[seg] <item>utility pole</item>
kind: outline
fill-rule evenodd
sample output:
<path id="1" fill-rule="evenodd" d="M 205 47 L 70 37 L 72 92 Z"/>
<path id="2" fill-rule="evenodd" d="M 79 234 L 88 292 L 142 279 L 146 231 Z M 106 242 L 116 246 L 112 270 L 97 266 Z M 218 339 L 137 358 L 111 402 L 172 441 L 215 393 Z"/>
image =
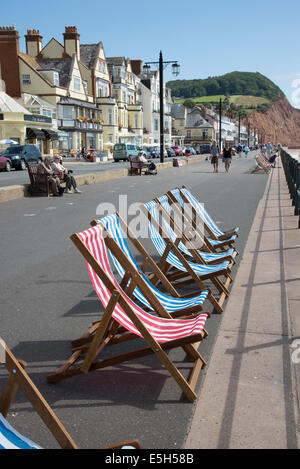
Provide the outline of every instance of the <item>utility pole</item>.
<path id="1" fill-rule="evenodd" d="M 160 160 L 162 164 L 164 161 L 164 97 L 163 66 L 163 60 L 162 51 L 160 51 L 159 60 L 159 65 L 160 87 Z"/>
<path id="2" fill-rule="evenodd" d="M 241 142 L 241 115 L 239 111 L 239 120 L 238 135 L 238 146 Z"/>
<path id="3" fill-rule="evenodd" d="M 222 147 L 222 99 L 220 98 L 219 115 L 219 150 L 220 154 L 222 150 L 221 145 Z"/>

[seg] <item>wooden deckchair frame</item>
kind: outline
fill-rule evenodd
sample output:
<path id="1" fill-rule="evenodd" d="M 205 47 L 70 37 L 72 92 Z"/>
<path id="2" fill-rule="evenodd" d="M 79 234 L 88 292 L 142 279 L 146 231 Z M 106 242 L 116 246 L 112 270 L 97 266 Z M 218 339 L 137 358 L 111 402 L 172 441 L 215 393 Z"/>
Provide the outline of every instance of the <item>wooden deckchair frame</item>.
<path id="1" fill-rule="evenodd" d="M 220 249 L 227 248 L 229 246 L 233 247 L 234 240 L 228 239 L 235 235 L 238 237 L 238 233 L 233 230 L 229 230 L 222 236 L 216 236 L 209 226 L 206 224 L 204 219 L 202 219 L 203 223 L 204 229 L 208 234 L 210 238 L 218 241 L 222 241 L 217 246 L 213 246 L 209 241 L 208 237 L 203 232 L 202 235 L 204 238 L 206 244 L 214 251 Z M 185 212 L 185 215 L 189 220 L 195 230 L 198 231 L 198 228 L 195 219 L 201 215 L 198 213 L 194 207 L 192 207 L 193 218 L 190 218 Z M 190 201 L 182 191 L 180 188 L 175 188 L 180 191 L 180 195 L 184 203 L 191 205 Z M 168 193 L 172 199 L 172 200 L 176 200 L 170 190 Z M 185 185 L 183 188 L 189 190 Z"/>
<path id="2" fill-rule="evenodd" d="M 6 418 L 19 388 L 21 389 L 41 419 L 47 427 L 55 439 L 62 449 L 78 449 L 78 447 L 44 398 L 30 378 L 25 370 L 26 366 L 25 362 L 16 358 L 1 338 L 0 341 L 0 347 L 5 347 L 5 361 L 4 365 L 9 373 L 9 376 L 0 396 L 0 413 Z M 110 448 L 118 449 L 123 446 L 132 446 L 136 448 L 141 448 L 139 440 L 134 440 L 116 444 Z"/>
<path id="3" fill-rule="evenodd" d="M 81 240 L 78 234 L 73 234 L 71 239 L 84 258 L 111 293 L 111 297 L 100 322 L 96 330 L 91 344 L 85 347 L 80 346 L 77 350 L 73 350 L 72 356 L 67 361 L 58 371 L 47 377 L 48 382 L 53 383 L 72 377 L 129 361 L 135 359 L 153 354 L 155 354 L 173 378 L 189 400 L 194 401 L 197 397 L 195 390 L 196 383 L 201 370 L 205 365 L 201 356 L 198 352 L 195 347 L 190 347 L 188 353 L 194 364 L 189 380 L 186 380 L 181 373 L 166 354 L 166 350 L 189 345 L 201 342 L 206 335 L 204 330 L 198 334 L 187 336 L 164 343 L 160 344 L 154 338 L 126 300 L 116 288 L 113 282 Z M 98 360 L 97 357 L 102 350 L 107 346 L 130 340 L 134 334 L 130 333 L 123 333 L 118 338 L 119 330 L 119 324 L 112 316 L 114 309 L 118 303 L 149 346 L 123 353 L 113 357 Z M 84 359 L 81 363 L 75 364 L 80 358 Z"/>
<path id="4" fill-rule="evenodd" d="M 174 204 L 178 212 L 183 219 L 183 223 L 189 227 L 192 231 L 187 234 L 187 239 L 190 240 L 190 238 L 199 236 L 203 243 L 203 251 L 213 253 L 220 253 L 225 252 L 228 248 L 232 248 L 237 253 L 235 247 L 231 245 L 229 247 L 227 242 L 220 242 L 216 245 L 213 245 L 210 241 L 210 239 L 206 236 L 205 232 L 201 232 L 198 227 L 196 221 L 198 214 L 195 209 L 188 200 L 184 197 L 185 202 L 190 205 L 192 214 L 190 215 L 188 211 L 184 209 L 171 191 L 169 191 L 166 195 L 168 198 L 170 204 Z M 182 199 L 184 194 L 181 194 Z"/>
<path id="5" fill-rule="evenodd" d="M 179 228 L 175 221 L 166 210 L 164 206 L 160 202 L 158 198 L 153 200 L 159 205 L 160 209 L 159 209 L 166 223 L 170 223 L 168 222 L 171 221 L 171 226 L 176 236 L 176 245 L 177 247 L 181 241 L 184 244 L 188 243 L 192 245 L 193 241 L 189 240 L 183 232 Z M 229 261 L 230 263 L 227 269 L 227 274 L 225 274 L 226 281 L 229 278 L 228 286 L 231 281 L 232 281 L 229 275 L 233 264 L 232 256 L 219 260 L 211 262 L 206 262 L 194 245 L 193 248 L 189 250 L 192 256 L 192 259 L 186 257 L 186 255 L 181 251 L 183 256 L 190 262 L 193 261 L 196 263 L 206 265 L 217 265 L 225 261 Z M 220 292 L 224 291 L 228 297 L 228 292 L 227 287 L 223 288 L 218 274 L 217 276 L 213 275 L 210 280 L 219 288 Z M 166 233 L 165 229 L 162 233 Z"/>
<path id="6" fill-rule="evenodd" d="M 171 283 L 176 282 L 177 289 L 195 282 L 201 291 L 207 289 L 204 283 L 205 280 L 210 280 L 217 288 L 220 294 L 219 300 L 217 300 L 210 290 L 210 292 L 207 298 L 220 314 L 223 311 L 222 305 L 229 294 L 228 287 L 232 280 L 227 269 L 221 270 L 216 273 L 210 273 L 200 276 L 194 271 L 191 265 L 178 247 L 181 239 L 177 238 L 174 243 L 170 238 L 164 227 L 155 220 L 143 203 L 140 208 L 147 218 L 163 238 L 166 244 L 165 250 L 159 261 L 158 266 Z M 167 258 L 171 250 L 174 253 L 185 268 L 186 272 L 179 271 L 167 262 Z M 223 275 L 227 278 L 225 284 L 221 283 L 219 277 Z M 154 278 L 152 283 L 159 284 L 159 278 Z M 164 215 L 163 210 L 162 213 Z"/>

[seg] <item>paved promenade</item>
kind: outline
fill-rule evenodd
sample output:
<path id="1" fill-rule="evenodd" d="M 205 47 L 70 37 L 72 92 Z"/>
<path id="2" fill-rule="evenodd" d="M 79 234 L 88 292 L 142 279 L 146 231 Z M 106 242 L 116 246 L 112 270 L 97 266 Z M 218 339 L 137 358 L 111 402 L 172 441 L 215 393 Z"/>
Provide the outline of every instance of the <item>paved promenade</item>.
<path id="1" fill-rule="evenodd" d="M 211 163 L 204 161 L 179 168 L 171 167 L 159 172 L 158 176 L 126 177 L 83 186 L 83 194 L 66 196 L 62 198 L 24 198 L 0 203 L 1 274 L 0 293 L 1 302 L 0 333 L 16 355 L 28 362 L 28 373 L 81 448 L 93 448 L 136 437 L 140 438 L 144 448 L 156 449 L 163 448 L 179 449 L 193 447 L 296 447 L 296 378 L 300 365 L 292 364 L 290 346 L 295 338 L 300 337 L 297 309 L 299 302 L 299 271 L 300 237 L 282 173 L 276 169 L 269 177 L 263 173 L 251 174 L 254 162 L 251 154 L 249 159 L 234 159 L 230 173 L 225 173 L 222 163 L 218 174 L 212 174 Z M 240 255 L 232 272 L 233 287 L 223 315 L 213 313 L 207 325 L 209 336 L 201 346 L 201 352 L 208 363 L 197 384 L 198 403 L 188 402 L 154 356 L 52 385 L 46 383 L 46 376 L 56 370 L 70 354 L 70 341 L 82 334 L 101 313 L 102 309 L 94 293 L 82 258 L 69 239 L 72 233 L 87 228 L 101 202 L 118 205 L 119 194 L 126 194 L 129 204 L 146 201 L 182 184 L 187 185 L 206 204 L 215 220 L 225 229 L 238 225 L 242 228 L 237 243 Z M 10 419 L 17 429 L 47 448 L 57 446 L 36 417 L 22 393 L 18 393 Z M 171 357 L 185 375 L 191 368 L 182 351 L 172 352 Z M 155 256 L 151 240 L 144 240 L 145 247 Z M 0 390 L 5 380 L 2 368 L 0 374 Z"/>
<path id="2" fill-rule="evenodd" d="M 297 349 L 290 346 L 297 344 L 296 339 L 300 339 L 300 231 L 297 227 L 298 221 L 293 212 L 282 168 L 276 168 L 269 177 L 265 192 L 259 204 L 229 300 L 219 330 L 214 349 L 203 385 L 197 407 L 185 444 L 185 448 L 228 448 L 232 449 L 271 448 L 299 448 L 300 425 L 299 416 L 300 381 L 300 340 Z M 295 351 L 294 357 L 298 363 L 293 363 L 292 356 Z"/>

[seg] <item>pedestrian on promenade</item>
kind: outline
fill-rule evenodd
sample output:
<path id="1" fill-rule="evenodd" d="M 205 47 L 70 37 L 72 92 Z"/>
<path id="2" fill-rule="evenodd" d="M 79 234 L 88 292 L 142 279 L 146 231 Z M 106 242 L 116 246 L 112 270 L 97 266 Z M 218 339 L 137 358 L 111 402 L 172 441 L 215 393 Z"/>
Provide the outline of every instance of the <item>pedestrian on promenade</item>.
<path id="1" fill-rule="evenodd" d="M 249 147 L 246 145 L 244 149 L 245 157 L 246 158 L 247 158 L 249 151 Z"/>
<path id="2" fill-rule="evenodd" d="M 51 167 L 55 174 L 63 173 L 64 182 L 66 182 L 66 193 L 71 194 L 73 193 L 73 188 L 75 193 L 81 193 L 77 186 L 76 180 L 72 174 L 73 171 L 69 170 L 63 166 L 60 162 L 60 160 L 59 156 L 55 156 L 54 159 L 55 160 L 51 163 Z"/>
<path id="3" fill-rule="evenodd" d="M 237 148 L 237 151 L 240 159 L 242 156 L 243 147 L 242 146 L 240 142 Z"/>
<path id="4" fill-rule="evenodd" d="M 64 188 L 61 186 L 59 177 L 56 175 L 51 167 L 51 159 L 47 156 L 44 161 L 40 162 L 37 168 L 38 180 L 39 180 L 39 175 L 41 176 L 46 174 L 49 175 L 49 180 L 51 187 L 52 193 L 54 197 L 60 197 L 62 196 L 64 192 Z M 40 180 L 42 182 L 44 182 L 44 178 L 41 177 Z"/>
<path id="5" fill-rule="evenodd" d="M 266 149 L 267 147 L 267 153 L 268 157 L 271 157 L 272 155 L 273 146 L 272 146 L 271 142 L 268 142 Z"/>
<path id="6" fill-rule="evenodd" d="M 213 172 L 218 172 L 218 164 L 219 148 L 216 142 L 217 141 L 213 141 L 213 144 L 212 144 L 210 153 L 211 157 L 211 163 L 213 166 Z"/>
<path id="7" fill-rule="evenodd" d="M 232 163 L 232 150 L 228 142 L 227 142 L 225 147 L 223 151 L 223 160 L 225 167 L 226 172 L 229 172 L 231 161 Z"/>

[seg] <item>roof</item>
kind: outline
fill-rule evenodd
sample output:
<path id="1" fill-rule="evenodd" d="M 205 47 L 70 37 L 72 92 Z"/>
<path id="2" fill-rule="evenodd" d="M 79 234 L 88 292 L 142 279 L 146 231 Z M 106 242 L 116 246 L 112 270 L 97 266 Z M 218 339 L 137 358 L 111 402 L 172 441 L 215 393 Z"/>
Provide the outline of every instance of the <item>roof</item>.
<path id="1" fill-rule="evenodd" d="M 184 105 L 182 104 L 172 104 L 171 107 L 171 115 L 176 119 L 184 119 L 186 114 L 186 109 Z"/>
<path id="2" fill-rule="evenodd" d="M 106 60 L 107 64 L 112 65 L 121 66 L 126 64 L 126 62 L 125 57 L 106 57 Z"/>
<path id="3" fill-rule="evenodd" d="M 39 70 L 36 71 L 43 70 L 43 71 L 50 70 L 57 71 L 59 74 L 59 83 L 61 87 L 67 88 L 69 81 L 72 63 L 72 59 L 69 59 L 65 60 L 49 60 L 37 61 L 39 66 Z"/>
<path id="4" fill-rule="evenodd" d="M 99 44 L 100 43 L 96 44 L 88 44 L 80 45 L 80 60 L 86 67 L 90 69 L 94 67 L 95 60 L 98 54 Z"/>
<path id="5" fill-rule="evenodd" d="M 3 112 L 13 112 L 26 114 L 30 114 L 30 112 L 24 107 L 17 102 L 3 91 L 0 91 L 0 111 Z"/>

